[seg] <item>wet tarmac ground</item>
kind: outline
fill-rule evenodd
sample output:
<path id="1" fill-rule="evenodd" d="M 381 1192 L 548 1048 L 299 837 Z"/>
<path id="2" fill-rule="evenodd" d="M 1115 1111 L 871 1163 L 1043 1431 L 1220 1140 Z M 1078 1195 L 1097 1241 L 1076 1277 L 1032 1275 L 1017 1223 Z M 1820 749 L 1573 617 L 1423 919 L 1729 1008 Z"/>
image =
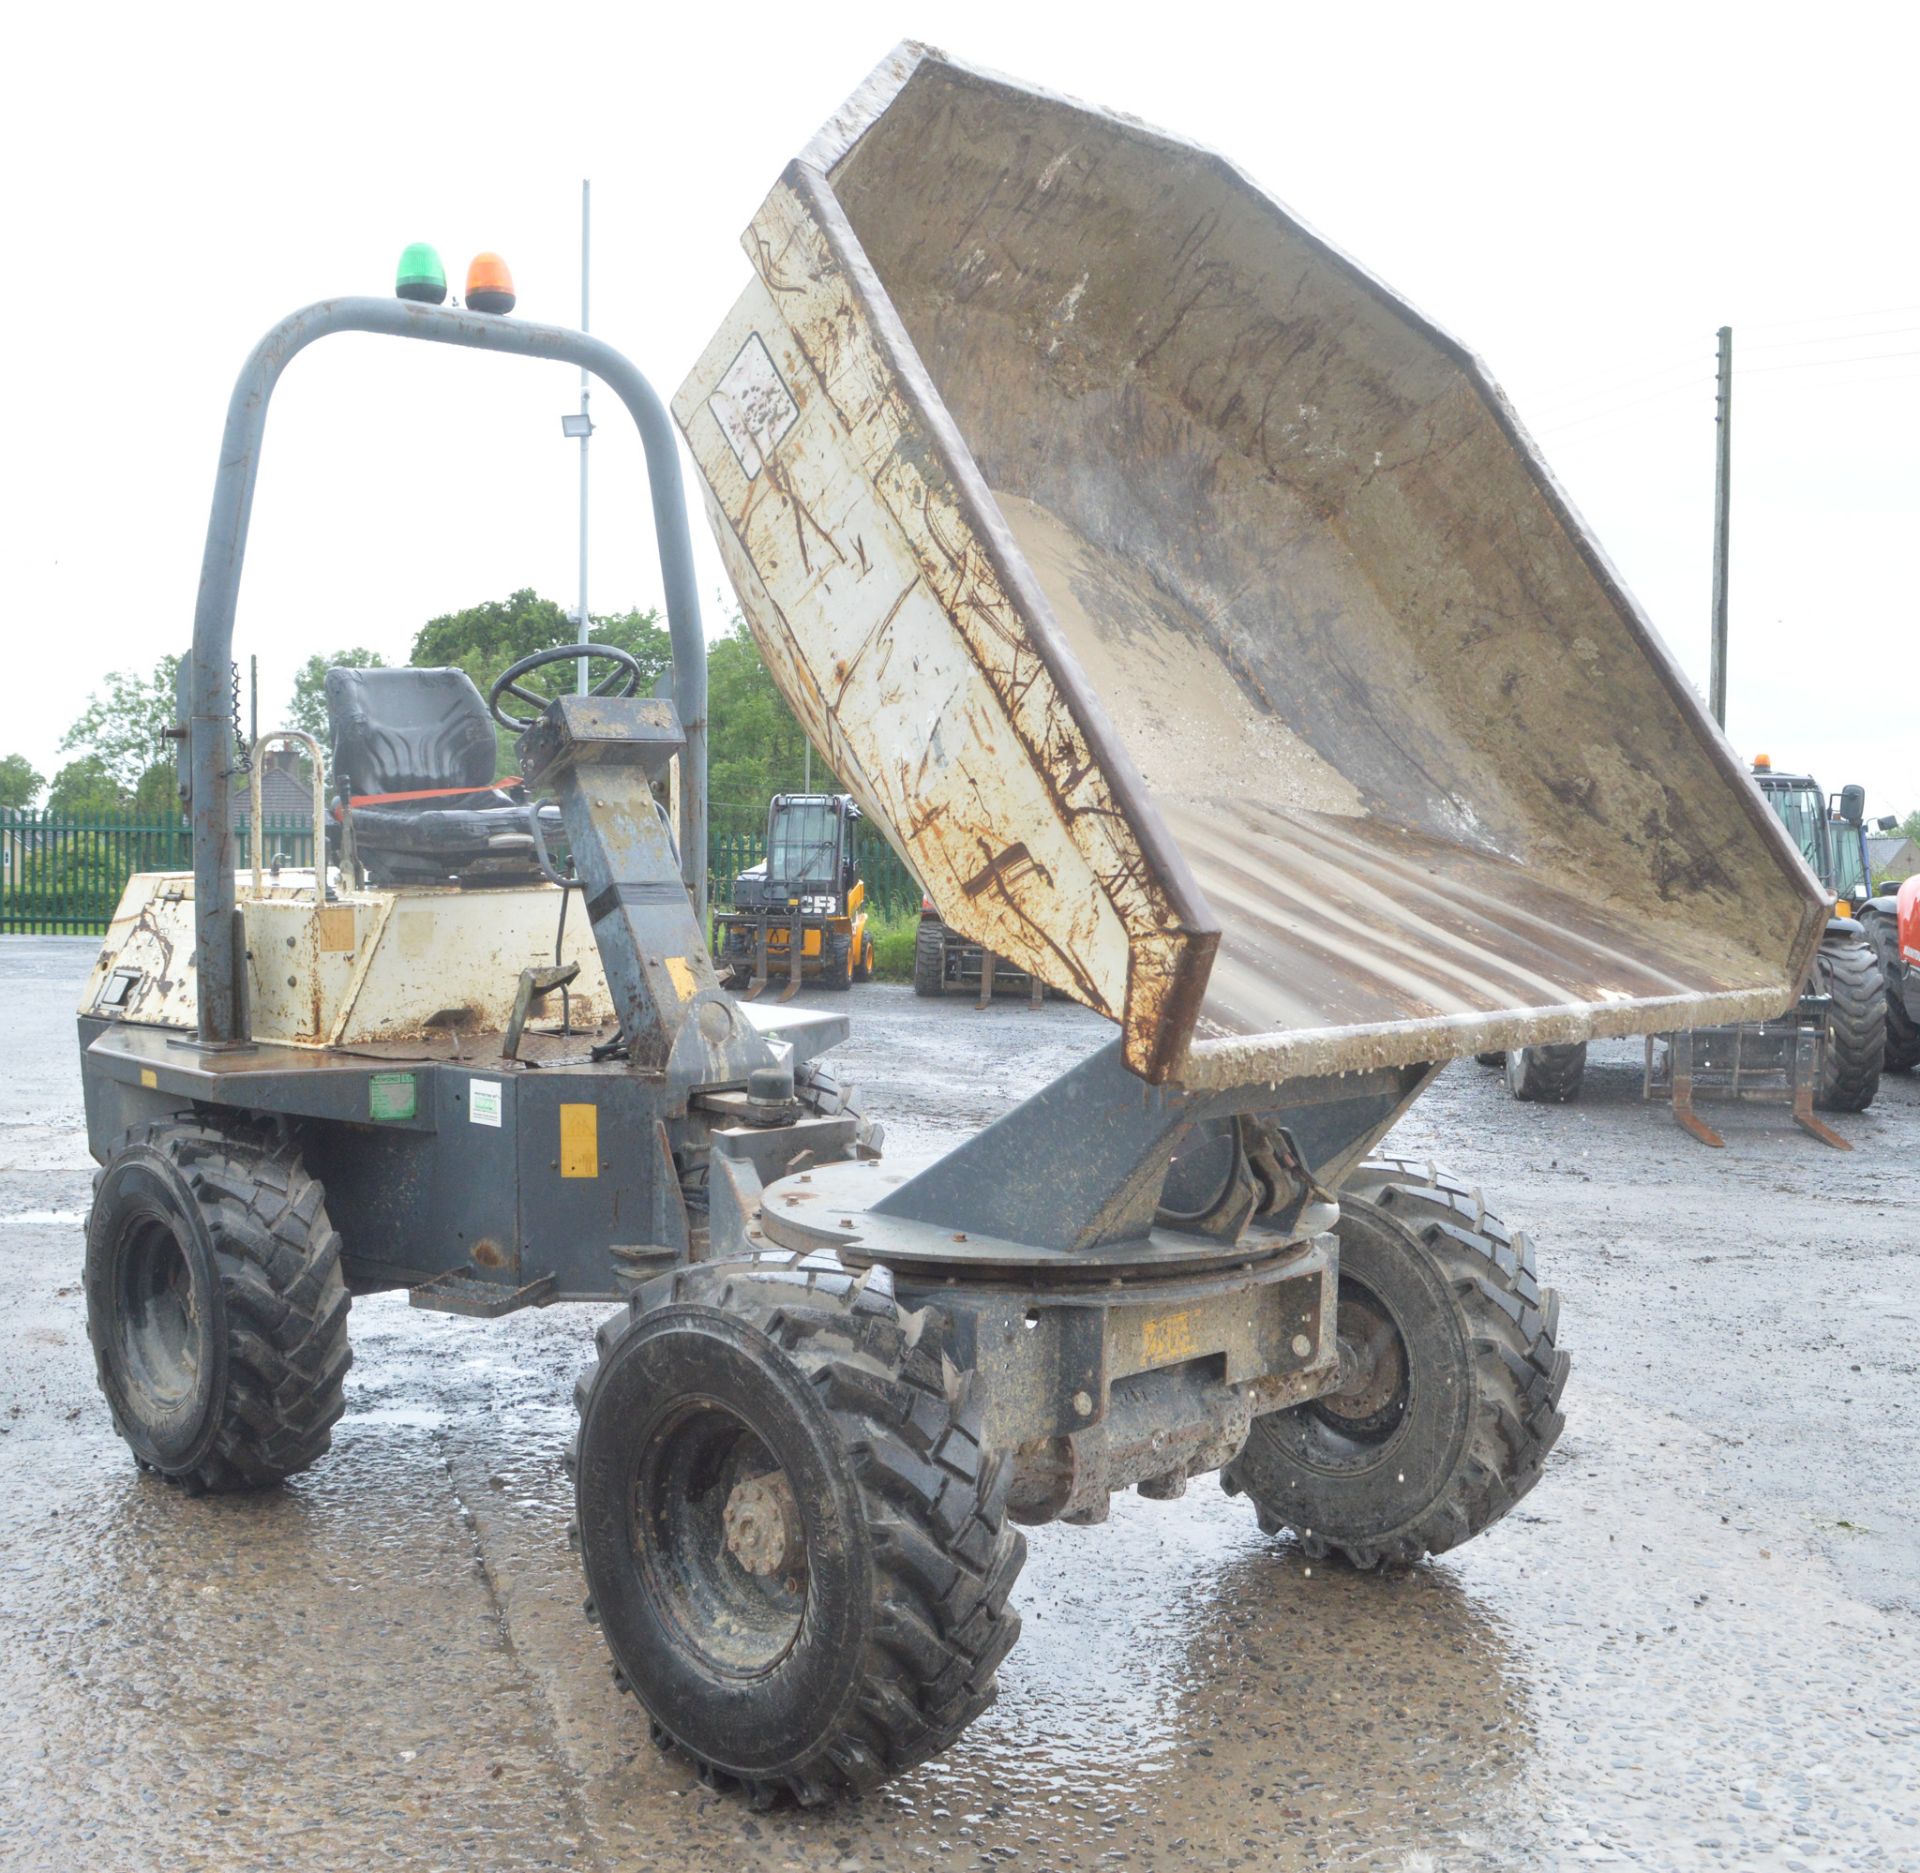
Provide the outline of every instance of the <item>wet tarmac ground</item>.
<path id="1" fill-rule="evenodd" d="M 571 1384 L 601 1309 L 561 1308 L 487 1324 L 416 1312 L 392 1295 L 355 1302 L 348 1412 L 326 1460 L 287 1488 L 256 1498 L 189 1500 L 135 1471 L 95 1391 L 78 1282 L 88 1179 L 71 1011 L 94 946 L 86 940 L 5 938 L 0 979 L 12 1023 L 0 1127 L 0 1864 L 9 1867 L 899 1869 L 1675 1868 L 1920 1869 L 1920 1411 L 1920 1082 L 1889 1078 L 1873 1111 L 1837 1122 L 1858 1148 L 1840 1155 L 1795 1132 L 1781 1108 L 1713 1109 L 1729 1146 L 1709 1152 L 1639 1100 L 1638 1045 L 1601 1046 L 1575 1108 L 1521 1107 L 1471 1062 L 1450 1068 L 1392 1141 L 1476 1178 L 1508 1220 L 1527 1226 L 1562 1297 L 1569 1427 L 1539 1488 L 1482 1540 L 1394 1579 L 1309 1563 L 1205 1479 L 1170 1504 L 1123 1496 L 1106 1527 L 1035 1529 L 1016 1598 L 1025 1622 L 994 1707 L 950 1753 L 857 1806 L 755 1815 L 650 1746 L 640 1711 L 614 1689 L 565 1536 Z M 965 1133 L 1096 1045 L 1106 1030 L 1070 1005 L 931 1006 L 883 984 L 854 993 L 855 1039 L 838 1056 L 897 1144 L 916 1149 Z"/>

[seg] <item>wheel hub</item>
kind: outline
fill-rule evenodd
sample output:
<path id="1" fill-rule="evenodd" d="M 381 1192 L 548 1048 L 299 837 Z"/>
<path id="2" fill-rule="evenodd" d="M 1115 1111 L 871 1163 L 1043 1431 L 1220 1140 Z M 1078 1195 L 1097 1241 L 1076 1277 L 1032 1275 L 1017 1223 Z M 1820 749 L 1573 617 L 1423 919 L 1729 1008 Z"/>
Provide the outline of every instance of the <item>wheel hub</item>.
<path id="1" fill-rule="evenodd" d="M 777 1471 L 740 1481 L 732 1488 L 721 1517 L 727 1551 L 745 1571 L 760 1577 L 788 1577 L 803 1570 L 805 1558 L 804 1533 L 797 1503 L 784 1472 Z"/>
<path id="2" fill-rule="evenodd" d="M 1392 1319 L 1364 1295 L 1342 1293 L 1337 1316 L 1337 1340 L 1339 1355 L 1339 1389 L 1316 1400 L 1317 1410 L 1335 1422 L 1358 1431 L 1378 1427 L 1393 1410 L 1407 1381 L 1407 1353 Z"/>

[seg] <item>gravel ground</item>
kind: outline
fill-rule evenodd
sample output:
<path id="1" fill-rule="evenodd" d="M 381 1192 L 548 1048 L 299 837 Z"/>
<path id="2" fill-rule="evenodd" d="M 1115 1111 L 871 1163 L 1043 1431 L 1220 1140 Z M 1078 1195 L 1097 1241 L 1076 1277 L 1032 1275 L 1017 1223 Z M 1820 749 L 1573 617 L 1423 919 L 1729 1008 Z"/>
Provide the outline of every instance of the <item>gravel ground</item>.
<path id="1" fill-rule="evenodd" d="M 77 1276 L 89 1181 L 71 1017 L 90 942 L 6 938 L 0 974 L 14 1022 L 0 1126 L 0 1667 L 0 1864 L 30 1868 L 650 1867 L 687 1869 L 1132 1868 L 1920 1868 L 1920 1531 L 1913 1345 L 1920 1298 L 1920 1083 L 1891 1079 L 1841 1155 L 1797 1134 L 1780 1108 L 1714 1109 L 1728 1148 L 1709 1152 L 1640 1101 L 1637 1049 L 1599 1047 L 1577 1108 L 1521 1107 L 1471 1062 L 1448 1069 L 1391 1142 L 1477 1178 L 1509 1220 L 1527 1226 L 1563 1299 L 1570 1426 L 1539 1489 L 1483 1540 L 1394 1579 L 1310 1564 L 1205 1481 L 1172 1504 L 1122 1497 L 1106 1527 L 1037 1529 L 1016 1598 L 1026 1623 L 994 1708 L 950 1753 L 865 1802 L 825 1813 L 752 1815 L 649 1747 L 641 1714 L 614 1691 L 564 1536 L 570 1386 L 598 1310 L 562 1308 L 487 1324 L 418 1313 L 390 1295 L 356 1303 L 348 1414 L 324 1463 L 289 1487 L 252 1500 L 187 1500 L 135 1472 L 94 1389 Z M 856 1036 L 839 1056 L 901 1149 L 936 1147 L 997 1114 L 1099 1042 L 1106 1030 L 1070 1005 L 929 1006 L 883 984 L 855 994 Z"/>

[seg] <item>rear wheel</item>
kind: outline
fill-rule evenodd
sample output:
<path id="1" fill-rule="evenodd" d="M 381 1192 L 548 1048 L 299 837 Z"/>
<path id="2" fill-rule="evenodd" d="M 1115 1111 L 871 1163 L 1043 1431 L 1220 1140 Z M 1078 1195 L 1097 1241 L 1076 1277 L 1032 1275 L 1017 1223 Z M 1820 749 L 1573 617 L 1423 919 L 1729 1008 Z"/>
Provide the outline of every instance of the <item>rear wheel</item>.
<path id="1" fill-rule="evenodd" d="M 340 1271 L 340 1240 L 326 1216 L 322 1186 L 306 1174 L 297 1155 L 259 1134 L 187 1121 L 164 1121 L 137 1128 L 121 1141 L 98 1174 L 88 1227 L 84 1282 L 99 1383 L 120 1433 L 140 1463 L 195 1493 L 264 1487 L 306 1468 L 326 1450 L 343 1406 L 342 1381 L 351 1359 L 347 1336 L 348 1296 Z"/>
<path id="2" fill-rule="evenodd" d="M 1886 1005 L 1886 1035 L 1884 1061 L 1885 1070 L 1900 1073 L 1911 1073 L 1920 1063 L 1920 1026 L 1906 1010 L 1903 1000 L 1889 987 Z"/>
<path id="3" fill-rule="evenodd" d="M 1511 1094 L 1520 1101 L 1564 1103 L 1576 1098 L 1584 1075 L 1587 1055 L 1586 1042 L 1528 1047 L 1510 1050 L 1503 1056 L 1507 1082 Z"/>
<path id="4" fill-rule="evenodd" d="M 1907 1011 L 1902 980 L 1909 966 L 1900 960 L 1896 930 L 1892 919 L 1871 913 L 1863 922 L 1877 954 L 1884 983 L 1886 1014 L 1883 1071 L 1907 1074 L 1920 1065 L 1920 1023 Z"/>
<path id="5" fill-rule="evenodd" d="M 1886 983 L 1876 952 L 1864 939 L 1845 935 L 1823 941 L 1815 961 L 1813 987 L 1830 997 L 1820 1052 L 1815 1104 L 1826 1111 L 1863 1111 L 1873 1104 L 1884 1061 L 1888 1021 Z"/>
<path id="6" fill-rule="evenodd" d="M 683 1269 L 652 1283 L 599 1332 L 597 1368 L 577 1388 L 581 1422 L 573 1460 L 578 1532 L 591 1600 L 621 1681 L 649 1710 L 657 1742 L 678 1744 L 708 1781 L 741 1785 L 759 1806 L 789 1793 L 806 1806 L 867 1788 L 947 1747 L 995 1698 L 997 1667 L 1020 1630 L 1007 1599 L 1026 1549 L 1004 1514 L 1010 1466 L 981 1445 L 982 1402 L 952 1362 L 941 1317 L 899 1308 L 884 1267 L 852 1274 L 831 1257 L 775 1257 Z"/>
<path id="7" fill-rule="evenodd" d="M 944 931 L 939 924 L 923 920 L 916 935 L 913 987 L 917 996 L 938 997 L 944 993 L 946 947 Z"/>
<path id="8" fill-rule="evenodd" d="M 1361 1569 L 1449 1550 L 1492 1525 L 1532 1487 L 1564 1425 L 1558 1407 L 1570 1360 L 1556 1345 L 1558 1296 L 1538 1285 L 1531 1245 L 1484 1209 L 1476 1191 L 1427 1165 L 1387 1158 L 1363 1165 L 1339 1193 L 1341 1390 L 1305 1405 L 1256 1419 L 1244 1451 L 1221 1473 L 1224 1487 L 1250 1496 L 1268 1533 L 1292 1529 L 1309 1555 L 1339 1555 Z"/>

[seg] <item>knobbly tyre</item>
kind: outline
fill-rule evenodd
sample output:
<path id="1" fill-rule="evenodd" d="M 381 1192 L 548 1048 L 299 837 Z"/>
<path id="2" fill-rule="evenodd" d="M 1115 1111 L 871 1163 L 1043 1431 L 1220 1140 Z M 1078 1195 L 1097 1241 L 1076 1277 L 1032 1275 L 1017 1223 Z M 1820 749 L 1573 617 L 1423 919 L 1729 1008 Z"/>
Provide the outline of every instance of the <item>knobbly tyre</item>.
<path id="1" fill-rule="evenodd" d="M 1048 991 L 1040 978 L 1003 964 L 993 951 L 966 939 L 942 920 L 931 898 L 923 895 L 916 933 L 912 982 L 915 995 L 925 998 L 941 998 L 956 988 L 974 992 L 977 1007 L 988 1007 L 999 990 L 1026 994 L 1030 1006 L 1038 1008 Z"/>
<path id="2" fill-rule="evenodd" d="M 1879 957 L 1886 985 L 1887 1013 L 1885 1067 L 1892 1072 L 1911 1073 L 1920 1063 L 1920 876 L 1914 876 L 1870 899 L 1860 918 Z"/>
<path id="3" fill-rule="evenodd" d="M 187 689 L 194 874 L 134 879 L 85 996 L 80 1041 L 97 1181 L 85 1283 L 103 1390 L 138 1459 L 191 1490 L 269 1485 L 317 1458 L 341 1409 L 349 1294 L 405 1286 L 418 1304 L 486 1315 L 555 1300 L 607 1300 L 570 1459 L 590 1612 L 661 1741 L 760 1804 L 860 1791 L 946 1746 L 992 1702 L 1028 1522 L 1100 1523 L 1119 1488 L 1166 1499 L 1209 1470 L 1311 1549 L 1367 1567 L 1449 1549 L 1490 1525 L 1536 1481 L 1561 1424 L 1557 1305 L 1526 1244 L 1451 1176 L 1374 1150 L 1444 1060 L 1479 1050 L 1769 1015 L 1786 1005 L 1824 922 L 1824 900 L 1472 357 L 1206 151 L 907 45 L 891 56 L 773 188 L 743 242 L 754 276 L 673 406 L 748 621 L 788 701 L 955 930 L 1114 1020 L 1117 1038 L 960 1147 L 924 1166 L 886 1162 L 822 1059 L 845 1019 L 740 1003 L 716 981 L 705 943 L 705 669 L 672 424 L 638 372 L 600 339 L 428 303 L 341 298 L 293 315 L 261 342 L 235 387 L 216 486 Z M 646 700 L 617 652 L 593 695 L 543 696 L 524 662 L 495 680 L 492 710 L 517 728 L 525 794 L 493 790 L 477 692 L 435 672 L 332 684 L 340 864 L 240 886 L 228 823 L 231 632 L 254 475 L 273 383 L 306 343 L 359 330 L 586 365 L 642 431 L 674 653 L 671 700 Z M 654 793 L 678 755 L 676 823 Z"/>

